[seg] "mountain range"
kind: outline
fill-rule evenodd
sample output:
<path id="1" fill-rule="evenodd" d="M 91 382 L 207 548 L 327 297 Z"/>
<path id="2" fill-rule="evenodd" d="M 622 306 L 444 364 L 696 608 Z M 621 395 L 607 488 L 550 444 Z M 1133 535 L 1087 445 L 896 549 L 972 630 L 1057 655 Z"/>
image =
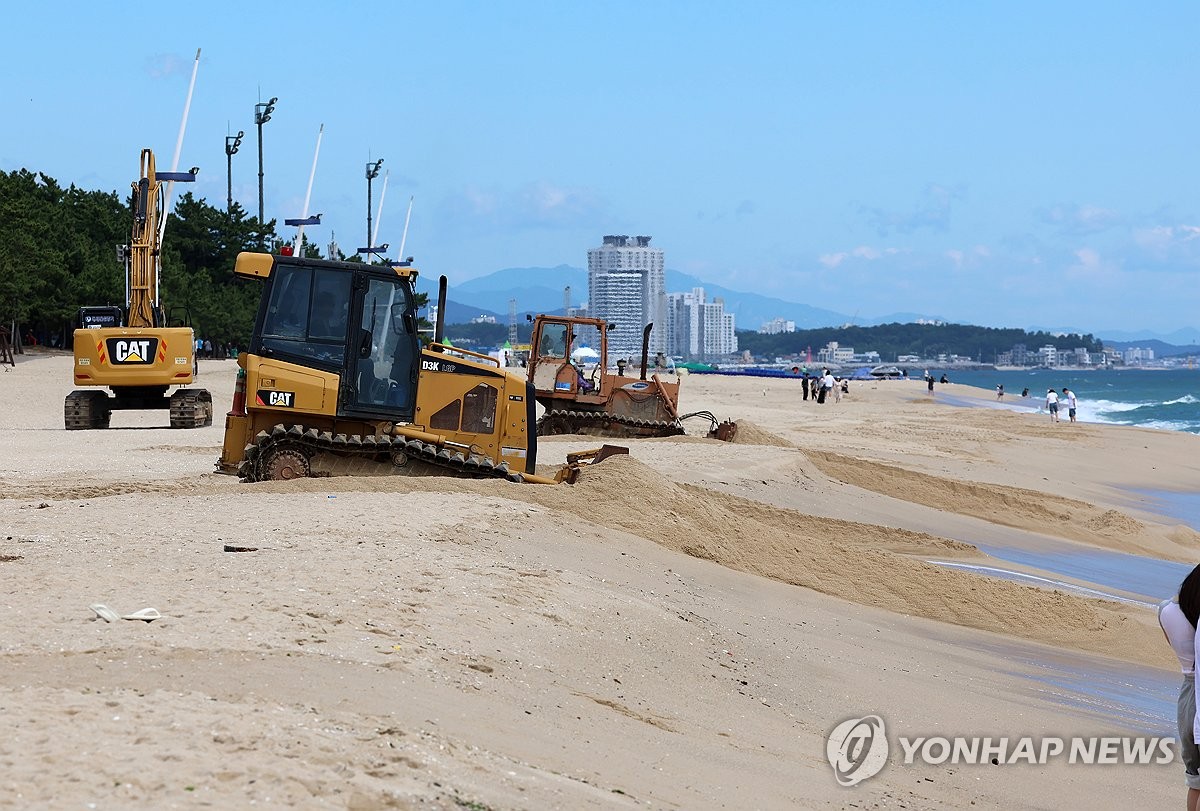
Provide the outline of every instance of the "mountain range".
<path id="1" fill-rule="evenodd" d="M 586 301 L 588 292 L 587 270 L 563 264 L 556 267 L 507 268 L 448 287 L 445 323 L 465 323 L 479 316 L 494 316 L 499 323 L 508 323 L 508 301 L 516 299 L 518 320 L 524 320 L 526 314 L 563 313 L 565 287 L 570 286 L 572 307 Z M 666 269 L 667 292 L 690 292 L 693 288 L 702 287 L 708 299 L 721 298 L 727 312 L 734 312 L 737 329 L 757 331 L 762 324 L 776 318 L 794 321 L 798 330 L 846 325 L 869 326 L 891 323 L 911 323 L 922 319 L 930 321 L 954 321 L 939 315 L 901 312 L 869 317 L 850 315 L 751 292 L 733 290 L 678 271 Z M 1149 330 L 1131 331 L 1109 331 L 1099 335 L 1093 330 L 1038 327 L 1030 326 L 1029 331 L 1092 333 L 1107 341 L 1145 345 L 1149 341 L 1160 341 L 1164 346 L 1155 348 L 1156 353 L 1174 354 L 1200 342 L 1200 330 L 1189 328 L 1163 334 Z M 436 299 L 436 278 L 419 277 L 418 289 Z"/>

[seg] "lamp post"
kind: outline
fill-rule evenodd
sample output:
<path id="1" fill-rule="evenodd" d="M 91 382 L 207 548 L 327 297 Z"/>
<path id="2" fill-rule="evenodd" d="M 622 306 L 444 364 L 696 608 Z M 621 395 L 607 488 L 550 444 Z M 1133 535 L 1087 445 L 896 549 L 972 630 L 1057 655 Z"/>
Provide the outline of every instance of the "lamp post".
<path id="1" fill-rule="evenodd" d="M 232 204 L 232 174 L 231 170 L 232 156 L 237 153 L 242 139 L 244 136 L 244 131 L 240 131 L 236 136 L 226 136 L 225 143 L 225 149 L 227 156 L 227 213 L 231 212 Z"/>
<path id="2" fill-rule="evenodd" d="M 255 105 L 255 121 L 258 131 L 258 159 L 259 167 L 258 180 L 259 202 L 259 213 L 260 229 L 264 223 L 263 180 L 263 155 L 262 126 L 269 121 L 278 97 L 272 97 L 269 102 L 263 103 L 261 102 Z"/>
<path id="3" fill-rule="evenodd" d="M 372 244 L 371 214 L 372 208 L 372 181 L 378 174 L 384 159 L 381 158 L 373 163 L 368 162 L 365 169 L 368 189 L 367 214 L 367 245 L 369 248 Z"/>

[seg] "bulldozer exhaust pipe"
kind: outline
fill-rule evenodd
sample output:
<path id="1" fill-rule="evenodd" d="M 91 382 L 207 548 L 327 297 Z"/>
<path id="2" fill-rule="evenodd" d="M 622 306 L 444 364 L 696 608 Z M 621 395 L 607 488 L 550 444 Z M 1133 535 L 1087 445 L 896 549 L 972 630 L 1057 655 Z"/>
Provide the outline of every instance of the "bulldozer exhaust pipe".
<path id="1" fill-rule="evenodd" d="M 648 351 L 649 337 L 654 323 L 650 323 L 645 326 L 643 333 L 642 349 L 641 364 L 641 375 L 640 379 L 643 381 L 647 380 Z"/>
<path id="2" fill-rule="evenodd" d="M 448 281 L 446 276 L 442 275 L 439 280 L 436 321 L 435 325 L 434 342 L 438 344 L 442 344 L 444 337 L 444 326 L 445 308 L 447 297 L 447 289 Z"/>

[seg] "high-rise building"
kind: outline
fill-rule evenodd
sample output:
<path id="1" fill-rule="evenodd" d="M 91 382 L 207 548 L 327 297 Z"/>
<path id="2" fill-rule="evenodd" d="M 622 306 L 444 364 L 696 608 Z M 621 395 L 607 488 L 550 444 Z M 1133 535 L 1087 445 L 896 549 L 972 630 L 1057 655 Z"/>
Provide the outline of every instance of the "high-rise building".
<path id="1" fill-rule="evenodd" d="M 610 360 L 621 358 L 640 358 L 642 333 L 647 324 L 654 323 L 649 348 L 651 356 L 666 351 L 665 274 L 664 253 L 661 249 L 650 247 L 651 236 L 605 235 L 602 246 L 588 250 L 589 314 L 616 326 L 608 332 L 608 348 Z"/>
<path id="2" fill-rule="evenodd" d="M 666 297 L 666 336 L 668 344 L 668 354 L 689 359 L 710 360 L 736 353 L 738 348 L 734 314 L 725 312 L 723 300 L 718 298 L 708 302 L 703 288 L 694 288 L 690 293 L 669 293 Z"/>

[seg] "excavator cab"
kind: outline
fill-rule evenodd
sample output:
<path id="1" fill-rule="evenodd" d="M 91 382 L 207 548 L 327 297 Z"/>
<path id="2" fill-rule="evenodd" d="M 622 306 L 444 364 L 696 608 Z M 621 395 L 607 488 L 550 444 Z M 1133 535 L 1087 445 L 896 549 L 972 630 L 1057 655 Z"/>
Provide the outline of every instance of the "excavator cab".
<path id="1" fill-rule="evenodd" d="M 551 477 L 537 476 L 533 393 L 528 381 L 504 371 L 493 357 L 442 345 L 439 322 L 433 345 L 420 347 L 414 287 L 417 271 L 408 265 L 382 266 L 246 252 L 239 255 L 234 273 L 265 283 L 248 351 L 240 356 L 234 405 L 226 418 L 225 440 L 218 470 L 252 481 L 286 479 L 314 475 L 366 475 L 384 473 L 449 474 L 547 483 L 575 478 L 571 465 Z"/>

